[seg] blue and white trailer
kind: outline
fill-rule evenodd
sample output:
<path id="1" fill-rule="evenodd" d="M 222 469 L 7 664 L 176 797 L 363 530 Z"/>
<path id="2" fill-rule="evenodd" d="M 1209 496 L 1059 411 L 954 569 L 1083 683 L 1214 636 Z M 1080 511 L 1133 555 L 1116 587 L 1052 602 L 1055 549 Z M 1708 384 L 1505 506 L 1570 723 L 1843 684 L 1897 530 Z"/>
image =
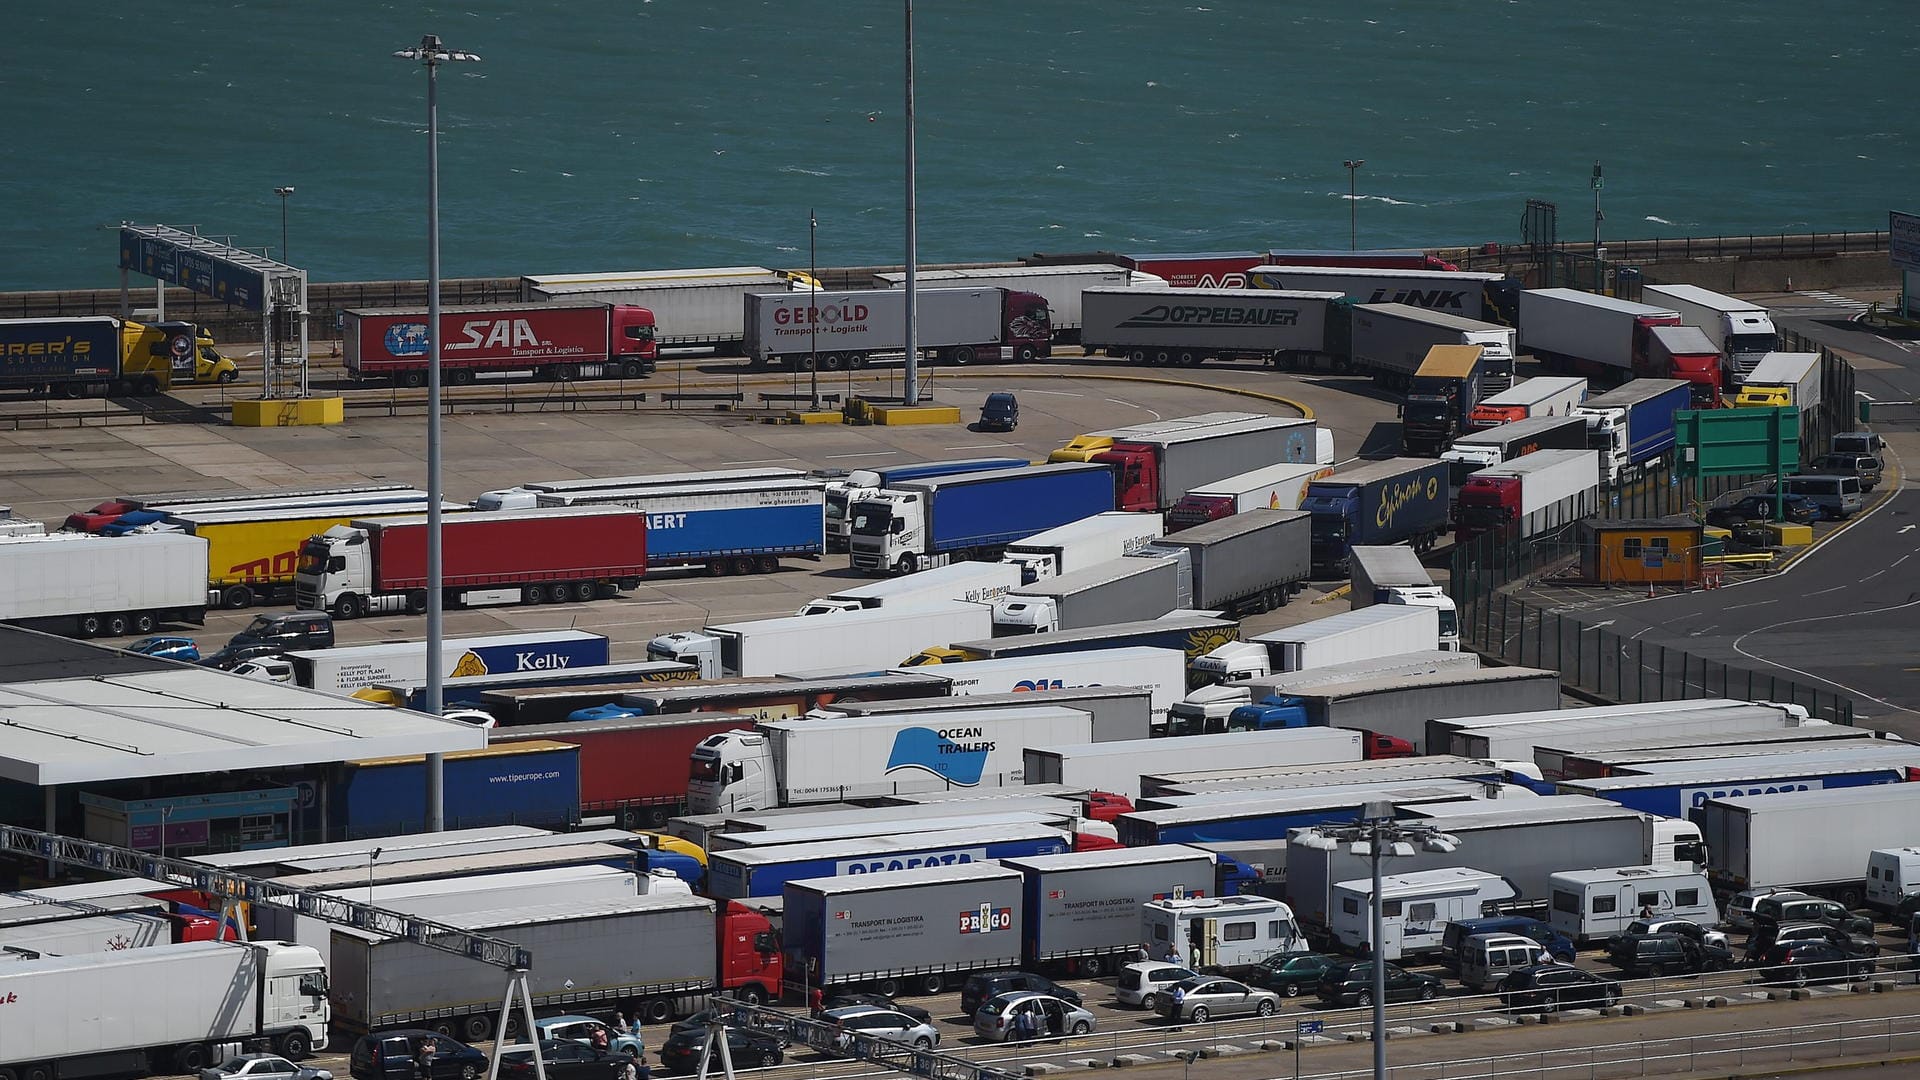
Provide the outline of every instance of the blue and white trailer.
<path id="1" fill-rule="evenodd" d="M 804 478 L 783 478 L 696 486 L 662 485 L 539 494 L 539 507 L 611 505 L 638 510 L 646 515 L 648 569 L 699 567 L 718 577 L 729 573 L 775 572 L 781 557 L 816 557 L 825 552 L 825 499 L 821 482 Z"/>
<path id="2" fill-rule="evenodd" d="M 708 893 L 716 899 L 745 899 L 780 895 L 789 881 L 961 865 L 1011 857 L 1055 854 L 1071 850 L 1072 835 L 1053 827 L 1031 825 L 1004 825 L 880 837 L 738 849 L 710 853 L 708 867 Z"/>
<path id="3" fill-rule="evenodd" d="M 1803 753 L 1641 764 L 1641 773 L 1562 782 L 1555 788 L 1561 794 L 1582 794 L 1604 798 L 1641 811 L 1671 817 L 1685 817 L 1711 799 L 1763 796 L 1911 781 L 1920 771 L 1920 746 L 1881 746 L 1864 753 L 1841 752 Z"/>

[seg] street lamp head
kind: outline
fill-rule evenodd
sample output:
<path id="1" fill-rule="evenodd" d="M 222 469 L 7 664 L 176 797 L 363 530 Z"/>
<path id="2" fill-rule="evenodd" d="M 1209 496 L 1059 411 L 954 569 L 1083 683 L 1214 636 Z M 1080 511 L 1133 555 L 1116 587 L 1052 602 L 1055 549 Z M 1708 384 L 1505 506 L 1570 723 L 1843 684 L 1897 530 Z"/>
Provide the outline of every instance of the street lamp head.
<path id="1" fill-rule="evenodd" d="M 1361 815 L 1363 819 L 1370 821 L 1381 821 L 1390 820 L 1395 817 L 1395 807 L 1393 802 L 1386 800 L 1372 800 L 1363 804 Z"/>
<path id="2" fill-rule="evenodd" d="M 274 193 L 283 199 L 292 195 L 295 193 L 295 187 L 290 185 L 288 186 L 278 186 L 274 188 Z"/>
<path id="3" fill-rule="evenodd" d="M 482 58 L 474 53 L 446 48 L 438 35 L 424 35 L 419 45 L 396 51 L 391 55 L 397 58 L 419 60 L 429 66 L 450 62 L 479 62 Z"/>
<path id="4" fill-rule="evenodd" d="M 1293 835 L 1289 840 L 1289 844 L 1296 844 L 1309 849 L 1318 850 L 1335 850 L 1339 845 L 1337 840 L 1325 834 L 1315 830 L 1301 830 Z"/>
<path id="5" fill-rule="evenodd" d="M 1350 170 L 1356 170 L 1365 164 L 1365 159 L 1348 159 L 1343 162 L 1344 167 Z"/>

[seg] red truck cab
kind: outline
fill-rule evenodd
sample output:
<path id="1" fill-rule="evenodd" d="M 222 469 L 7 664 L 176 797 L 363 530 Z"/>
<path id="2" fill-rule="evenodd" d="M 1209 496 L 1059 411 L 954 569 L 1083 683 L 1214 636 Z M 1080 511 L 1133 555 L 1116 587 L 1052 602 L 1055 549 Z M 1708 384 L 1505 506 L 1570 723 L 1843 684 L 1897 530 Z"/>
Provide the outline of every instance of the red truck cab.
<path id="1" fill-rule="evenodd" d="M 1468 428 L 1472 430 L 1482 430 L 1529 417 L 1529 407 L 1525 405 L 1497 405 L 1477 404 L 1472 407 L 1469 417 Z"/>
<path id="2" fill-rule="evenodd" d="M 1412 743 L 1407 740 L 1366 730 L 1361 730 L 1364 758 L 1368 760 L 1377 760 L 1409 758 L 1417 755 Z"/>
<path id="3" fill-rule="evenodd" d="M 1168 512 L 1167 523 L 1169 532 L 1189 528 L 1212 521 L 1232 516 L 1237 512 L 1237 501 L 1232 495 L 1198 495 L 1190 493 L 1182 496 Z"/>
<path id="4" fill-rule="evenodd" d="M 1115 481 L 1115 510 L 1153 512 L 1160 509 L 1159 496 L 1161 482 L 1159 453 L 1156 446 L 1146 443 L 1115 441 L 1109 449 L 1093 456 L 1091 460 L 1112 467 Z"/>
<path id="5" fill-rule="evenodd" d="M 107 501 L 97 504 L 88 511 L 71 514 L 63 521 L 63 530 L 91 533 L 97 533 L 133 508 L 130 504 L 117 501 Z"/>
<path id="6" fill-rule="evenodd" d="M 1470 476 L 1462 486 L 1458 497 L 1455 530 L 1456 544 L 1485 532 L 1494 531 L 1519 518 L 1522 495 L 1522 478 L 1513 476 L 1482 477 Z"/>
<path id="7" fill-rule="evenodd" d="M 784 961 L 779 934 L 766 916 L 735 901 L 723 901 L 716 922 L 719 988 L 750 1004 L 763 1004 L 778 995 L 781 987 Z"/>
<path id="8" fill-rule="evenodd" d="M 1091 820 L 1111 822 L 1123 814 L 1130 813 L 1135 809 L 1130 799 L 1120 794 L 1102 791 L 1094 791 L 1089 793 L 1086 803 L 1086 816 Z"/>

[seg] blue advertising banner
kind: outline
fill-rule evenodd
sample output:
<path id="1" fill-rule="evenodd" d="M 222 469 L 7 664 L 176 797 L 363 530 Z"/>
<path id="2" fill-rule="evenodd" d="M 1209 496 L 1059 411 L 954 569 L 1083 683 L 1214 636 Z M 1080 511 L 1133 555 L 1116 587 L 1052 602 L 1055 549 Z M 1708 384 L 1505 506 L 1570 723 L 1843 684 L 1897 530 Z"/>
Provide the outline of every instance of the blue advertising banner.
<path id="1" fill-rule="evenodd" d="M 579 746 L 541 743 L 531 747 L 502 747 L 450 754 L 445 757 L 443 795 L 446 824 L 452 829 L 509 824 L 565 828 L 578 822 L 580 795 Z M 344 783 L 336 791 L 334 814 L 349 836 L 372 836 L 420 830 L 424 819 L 425 765 L 421 758 L 350 763 Z"/>
<path id="2" fill-rule="evenodd" d="M 237 262 L 222 255 L 227 245 L 192 236 L 190 244 L 178 243 L 123 226 L 120 232 L 120 268 L 135 272 L 190 289 L 194 292 L 256 311 L 263 310 L 266 296 L 266 275 L 263 270 Z"/>

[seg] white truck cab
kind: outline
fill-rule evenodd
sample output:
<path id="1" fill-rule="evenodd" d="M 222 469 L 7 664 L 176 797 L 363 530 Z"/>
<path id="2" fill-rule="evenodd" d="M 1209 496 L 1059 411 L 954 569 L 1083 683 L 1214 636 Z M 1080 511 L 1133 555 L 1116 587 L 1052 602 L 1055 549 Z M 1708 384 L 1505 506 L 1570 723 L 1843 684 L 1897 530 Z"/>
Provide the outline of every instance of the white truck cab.
<path id="1" fill-rule="evenodd" d="M 857 569 L 883 574 L 908 573 L 930 566 L 945 564 L 945 558 L 930 559 L 923 554 L 927 524 L 923 495 L 917 491 L 882 490 L 849 505 L 851 563 Z"/>
<path id="2" fill-rule="evenodd" d="M 717 733 L 702 741 L 692 753 L 687 805 L 696 813 L 733 813 L 778 808 L 781 802 L 774 783 L 773 752 L 768 737 L 749 729 Z"/>

